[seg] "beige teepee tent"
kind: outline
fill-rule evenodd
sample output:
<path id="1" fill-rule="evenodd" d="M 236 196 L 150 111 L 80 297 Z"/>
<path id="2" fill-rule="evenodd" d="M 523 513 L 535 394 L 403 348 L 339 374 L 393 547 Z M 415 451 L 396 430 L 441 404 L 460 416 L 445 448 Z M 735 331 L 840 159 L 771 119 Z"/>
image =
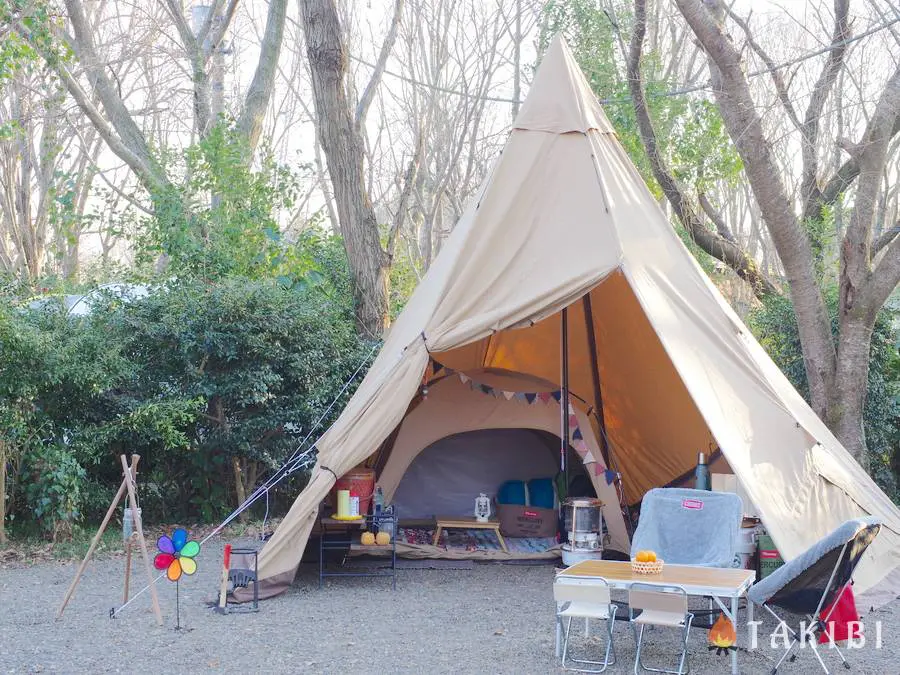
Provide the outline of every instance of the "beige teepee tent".
<path id="1" fill-rule="evenodd" d="M 461 373 L 488 372 L 516 373 L 559 384 L 561 316 L 568 316 L 570 391 L 591 412 L 594 437 L 609 439 L 596 461 L 611 462 L 622 473 L 627 500 L 635 503 L 651 487 L 665 485 L 692 469 L 698 452 L 717 446 L 786 558 L 794 557 L 846 519 L 868 514 L 880 517 L 886 525 L 856 573 L 857 591 L 900 588 L 895 571 L 900 562 L 900 511 L 857 464 L 793 388 L 733 312 L 685 248 L 634 168 L 564 43 L 558 38 L 548 49 L 500 158 L 388 335 L 381 352 L 339 419 L 318 442 L 318 459 L 310 481 L 260 555 L 263 596 L 283 591 L 291 582 L 322 501 L 338 476 L 393 444 L 422 400 L 420 389 L 433 373 L 435 362 Z"/>

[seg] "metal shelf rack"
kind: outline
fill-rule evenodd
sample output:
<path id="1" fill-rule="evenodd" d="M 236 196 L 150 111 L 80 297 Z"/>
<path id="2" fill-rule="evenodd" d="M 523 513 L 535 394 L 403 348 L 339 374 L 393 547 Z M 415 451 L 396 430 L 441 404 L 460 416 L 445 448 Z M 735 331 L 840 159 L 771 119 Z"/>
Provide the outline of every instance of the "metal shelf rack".
<path id="1" fill-rule="evenodd" d="M 328 515 L 320 515 L 319 520 L 320 532 L 319 585 L 322 589 L 326 577 L 348 576 L 353 577 L 392 577 L 392 589 L 396 590 L 396 536 L 399 528 L 396 511 L 392 516 L 378 515 L 365 515 L 357 521 L 337 520 Z M 390 552 L 390 567 L 368 570 L 364 568 L 353 568 L 351 558 L 353 553 L 385 553 Z M 389 523 L 393 525 L 391 543 L 387 545 L 364 545 L 360 543 L 360 536 L 364 530 L 376 532 L 380 523 Z M 331 563 L 327 560 L 329 551 L 341 551 L 340 571 L 330 567 Z"/>

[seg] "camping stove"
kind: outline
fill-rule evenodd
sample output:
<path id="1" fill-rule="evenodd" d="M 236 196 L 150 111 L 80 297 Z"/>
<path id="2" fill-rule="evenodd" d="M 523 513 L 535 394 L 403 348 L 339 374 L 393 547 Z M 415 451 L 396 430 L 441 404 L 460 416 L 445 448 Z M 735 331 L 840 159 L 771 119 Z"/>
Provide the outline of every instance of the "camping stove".
<path id="1" fill-rule="evenodd" d="M 565 501 L 563 505 L 564 513 L 564 525 L 568 540 L 562 547 L 563 562 L 568 565 L 586 559 L 601 559 L 603 550 L 602 537 L 602 508 L 603 504 L 599 499 L 583 498 L 572 498 Z"/>

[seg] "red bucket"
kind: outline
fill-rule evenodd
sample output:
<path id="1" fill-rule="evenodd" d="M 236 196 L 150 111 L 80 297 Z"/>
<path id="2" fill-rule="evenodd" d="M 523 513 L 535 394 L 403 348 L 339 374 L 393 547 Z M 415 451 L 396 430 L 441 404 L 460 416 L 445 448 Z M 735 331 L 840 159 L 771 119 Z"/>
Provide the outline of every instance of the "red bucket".
<path id="1" fill-rule="evenodd" d="M 337 504 L 337 490 L 349 490 L 351 494 L 359 497 L 359 507 L 361 516 L 369 513 L 375 487 L 375 470 L 364 467 L 356 467 L 337 480 L 330 493 L 332 504 Z"/>

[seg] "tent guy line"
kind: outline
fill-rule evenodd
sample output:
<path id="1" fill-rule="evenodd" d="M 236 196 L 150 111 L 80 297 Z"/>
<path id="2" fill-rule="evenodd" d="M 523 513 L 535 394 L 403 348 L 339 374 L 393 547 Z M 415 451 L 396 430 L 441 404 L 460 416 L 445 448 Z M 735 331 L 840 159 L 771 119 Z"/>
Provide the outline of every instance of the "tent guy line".
<path id="1" fill-rule="evenodd" d="M 315 442 L 298 456 L 298 454 L 314 432 L 346 391 L 349 386 L 358 376 L 363 368 L 369 361 L 380 345 L 376 343 L 364 358 L 323 413 L 319 417 L 294 452 L 271 477 L 255 489 L 253 493 L 218 525 L 213 531 L 201 540 L 201 546 L 217 535 L 230 523 L 242 513 L 253 505 L 262 495 L 266 495 L 268 515 L 268 492 L 280 482 L 292 474 L 304 464 L 304 460 L 316 449 Z M 127 601 L 117 608 L 113 609 L 110 617 L 115 618 L 138 597 L 151 588 L 149 583 L 137 592 Z M 164 573 L 154 580 L 154 584 L 165 577 Z"/>

